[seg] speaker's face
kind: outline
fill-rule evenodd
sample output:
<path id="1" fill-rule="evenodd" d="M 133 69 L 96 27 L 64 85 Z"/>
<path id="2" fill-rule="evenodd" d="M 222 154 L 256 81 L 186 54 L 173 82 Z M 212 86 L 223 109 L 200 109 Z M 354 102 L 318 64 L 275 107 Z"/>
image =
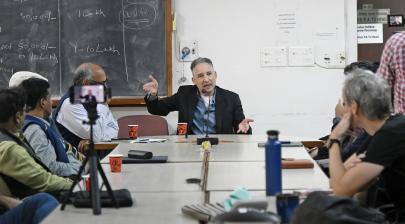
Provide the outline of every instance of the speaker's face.
<path id="1" fill-rule="evenodd" d="M 216 84 L 217 75 L 213 68 L 213 67 L 206 63 L 199 63 L 201 64 L 197 64 L 193 70 L 193 76 L 192 80 L 193 82 L 198 88 L 201 94 L 209 96 L 213 94 Z"/>

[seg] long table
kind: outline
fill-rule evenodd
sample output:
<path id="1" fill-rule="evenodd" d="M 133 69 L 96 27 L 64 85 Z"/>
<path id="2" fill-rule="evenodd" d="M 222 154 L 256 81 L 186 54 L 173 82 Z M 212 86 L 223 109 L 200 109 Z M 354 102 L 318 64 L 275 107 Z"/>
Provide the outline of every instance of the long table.
<path id="1" fill-rule="evenodd" d="M 265 197 L 264 191 L 265 187 L 264 178 L 264 149 L 258 147 L 257 143 L 265 141 L 265 136 L 233 135 L 220 135 L 219 138 L 223 140 L 219 145 L 211 147 L 207 184 L 207 192 L 202 191 L 200 185 L 186 183 L 187 178 L 201 178 L 202 156 L 201 146 L 196 145 L 192 137 L 185 140 L 183 136 L 165 136 L 153 137 L 168 139 L 163 143 L 129 143 L 129 141 L 121 141 L 117 147 L 113 150 L 112 154 L 127 154 L 128 150 L 133 149 L 151 151 L 156 155 L 168 155 L 168 163 L 158 164 L 123 164 L 122 173 L 111 173 L 107 163 L 108 158 L 104 159 L 102 166 L 113 189 L 128 188 L 137 204 L 133 207 L 117 209 L 102 209 L 103 215 L 94 217 L 91 209 L 77 209 L 67 205 L 66 211 L 55 210 L 45 221 L 45 223 L 58 223 L 67 221 L 98 223 L 124 223 L 128 222 L 137 223 L 197 223 L 197 221 L 181 214 L 182 205 L 203 203 L 208 194 L 210 201 L 223 201 L 236 186 L 243 186 L 250 190 L 255 195 Z M 296 169 L 282 170 L 283 190 L 306 189 L 310 188 L 325 189 L 329 187 L 328 179 L 316 164 L 313 169 Z M 286 158 L 305 159 L 311 159 L 303 147 L 284 147 L 281 155 Z M 285 140 L 298 140 L 286 136 Z"/>

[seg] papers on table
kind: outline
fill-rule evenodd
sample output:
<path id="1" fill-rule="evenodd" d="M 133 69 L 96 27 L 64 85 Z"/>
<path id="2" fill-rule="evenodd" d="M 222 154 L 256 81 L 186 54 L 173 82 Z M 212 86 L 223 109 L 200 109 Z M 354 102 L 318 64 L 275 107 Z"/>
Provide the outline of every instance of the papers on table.
<path id="1" fill-rule="evenodd" d="M 159 143 L 167 141 L 167 139 L 150 138 L 149 138 L 138 138 L 135 140 L 130 141 L 130 143 Z"/>

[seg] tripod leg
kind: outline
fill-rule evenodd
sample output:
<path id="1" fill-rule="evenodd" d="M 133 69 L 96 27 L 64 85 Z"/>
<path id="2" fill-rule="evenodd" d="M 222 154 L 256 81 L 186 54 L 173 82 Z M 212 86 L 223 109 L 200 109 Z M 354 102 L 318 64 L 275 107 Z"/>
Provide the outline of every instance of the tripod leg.
<path id="1" fill-rule="evenodd" d="M 74 188 L 78 182 L 81 178 L 81 175 L 88 161 L 88 157 L 85 157 L 85 158 L 80 168 L 79 169 L 78 174 L 77 174 L 75 179 L 72 185 L 67 194 L 63 197 L 62 201 L 61 210 L 65 210 L 64 209 L 66 205 L 67 201 L 72 193 L 73 193 Z"/>
<path id="2" fill-rule="evenodd" d="M 98 165 L 97 163 L 98 170 L 107 189 L 109 195 L 115 205 L 116 208 L 119 208 L 119 205 L 116 199 L 114 194 L 113 193 L 111 186 L 108 181 L 100 163 L 100 162 L 99 158 L 97 161 Z"/>
<path id="3" fill-rule="evenodd" d="M 101 207 L 100 190 L 98 184 L 98 179 L 97 164 L 98 158 L 94 151 L 94 147 L 93 150 L 92 148 L 93 152 L 91 150 L 89 154 L 90 169 L 90 173 L 91 191 L 91 199 L 93 211 L 93 214 L 97 215 L 101 214 Z"/>

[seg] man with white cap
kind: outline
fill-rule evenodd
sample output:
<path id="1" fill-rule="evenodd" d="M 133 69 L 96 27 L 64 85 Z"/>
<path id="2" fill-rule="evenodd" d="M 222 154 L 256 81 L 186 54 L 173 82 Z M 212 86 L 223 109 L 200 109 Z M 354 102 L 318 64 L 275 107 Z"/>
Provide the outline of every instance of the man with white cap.
<path id="1" fill-rule="evenodd" d="M 9 81 L 9 87 L 15 87 L 20 85 L 23 81 L 28 79 L 31 78 L 37 78 L 42 79 L 46 81 L 49 81 L 46 78 L 36 73 L 27 71 L 20 71 L 15 73 L 11 76 L 11 77 Z"/>

